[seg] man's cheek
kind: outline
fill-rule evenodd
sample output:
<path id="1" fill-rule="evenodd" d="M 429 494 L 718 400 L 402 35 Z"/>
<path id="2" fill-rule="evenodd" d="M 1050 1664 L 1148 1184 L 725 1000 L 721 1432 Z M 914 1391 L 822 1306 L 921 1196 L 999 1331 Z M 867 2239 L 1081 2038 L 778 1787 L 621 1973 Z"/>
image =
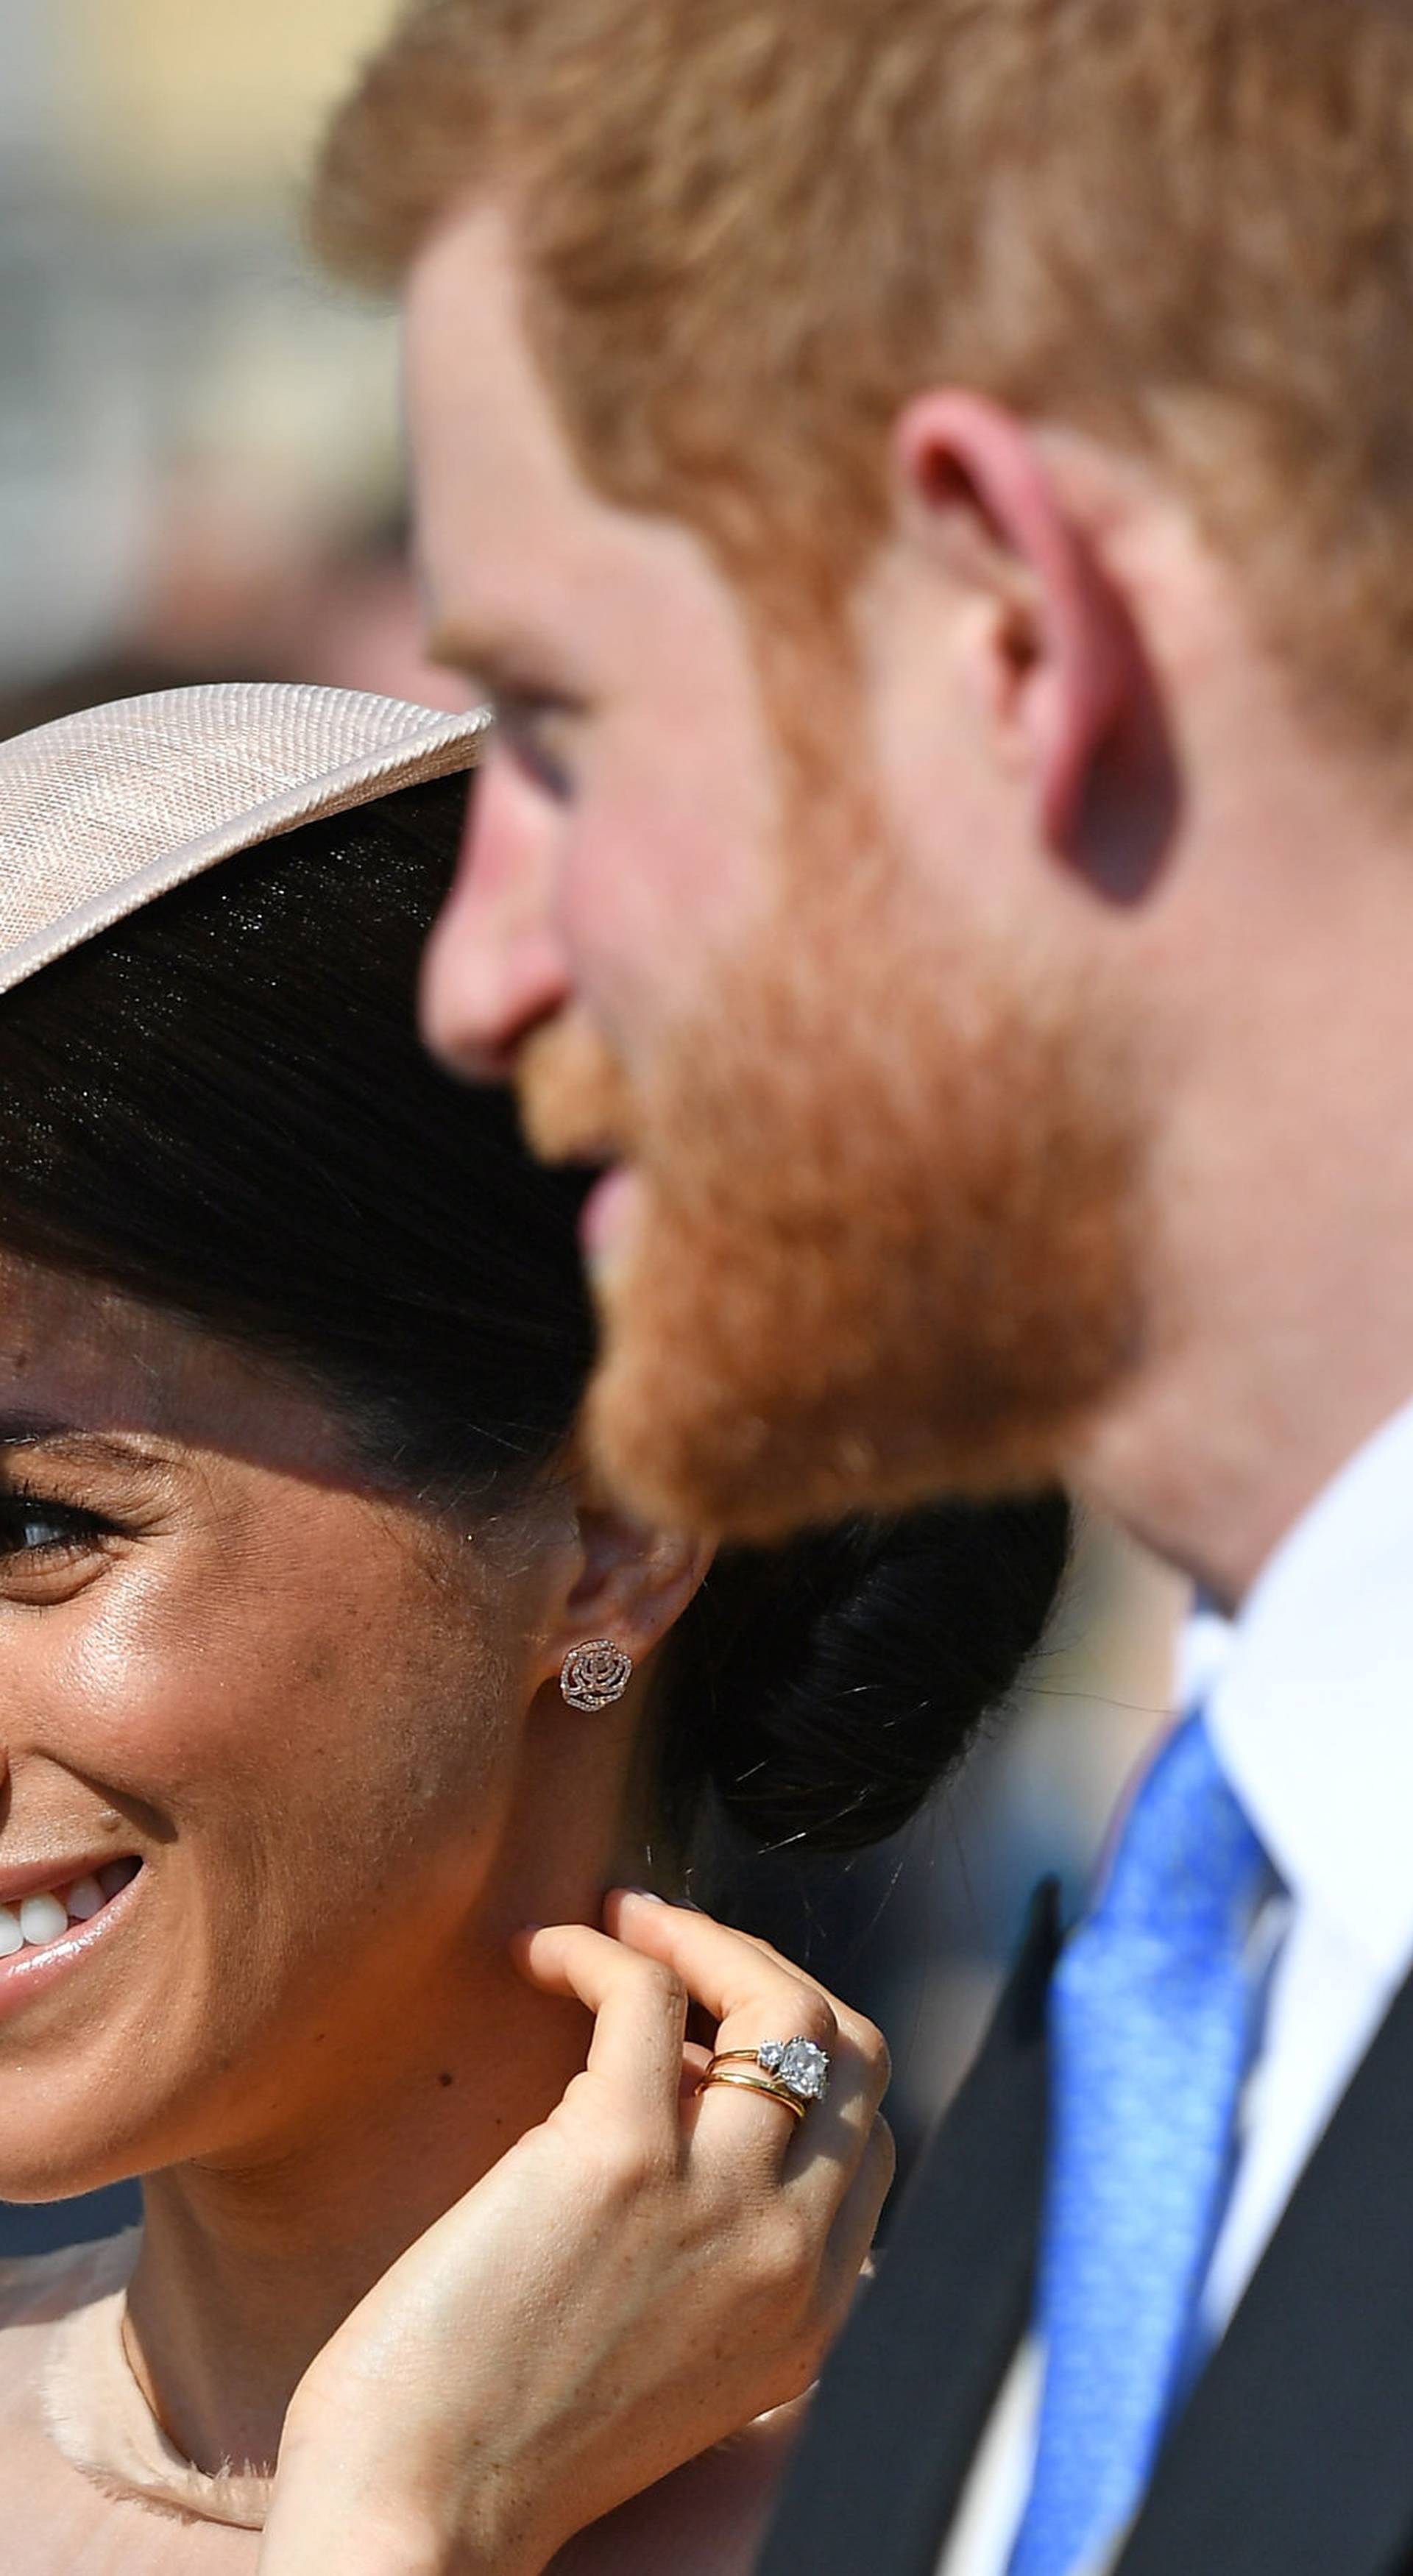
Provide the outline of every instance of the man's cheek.
<path id="1" fill-rule="evenodd" d="M 721 962 L 738 953 L 759 905 L 759 883 L 740 865 L 742 855 L 709 807 L 691 815 L 674 799 L 658 806 L 635 801 L 583 832 L 564 878 L 560 932 L 577 966 L 577 981 L 609 1040 L 630 1057 L 638 1040 L 663 1025 L 672 1025 L 706 993 Z"/>
<path id="2" fill-rule="evenodd" d="M 605 1037 L 615 1043 L 646 1014 L 655 1018 L 661 1006 L 663 986 L 670 991 L 682 967 L 682 948 L 692 937 L 690 916 L 684 912 L 666 828 L 638 812 L 612 813 L 575 831 L 561 885 L 559 928 L 566 950 L 574 962 L 576 986 Z"/>

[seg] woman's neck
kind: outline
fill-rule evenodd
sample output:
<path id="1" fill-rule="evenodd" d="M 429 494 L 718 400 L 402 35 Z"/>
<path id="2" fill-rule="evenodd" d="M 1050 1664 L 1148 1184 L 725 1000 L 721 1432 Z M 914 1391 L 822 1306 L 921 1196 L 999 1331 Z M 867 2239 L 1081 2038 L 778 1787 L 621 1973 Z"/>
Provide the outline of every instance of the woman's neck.
<path id="1" fill-rule="evenodd" d="M 238 2162 L 174 2164 L 146 2183 L 144 2236 L 128 2298 L 129 2350 L 145 2394 L 171 2440 L 199 2468 L 273 2469 L 288 2401 L 312 2358 L 390 2264 L 554 2105 L 583 2059 L 586 2033 L 580 2010 L 532 1995 L 506 1967 L 490 1968 L 472 1992 L 461 1979 L 438 2011 L 420 1997 L 415 2034 L 380 2046 L 374 2064 L 360 2051 L 354 2071 L 326 2086 L 307 2114 Z"/>

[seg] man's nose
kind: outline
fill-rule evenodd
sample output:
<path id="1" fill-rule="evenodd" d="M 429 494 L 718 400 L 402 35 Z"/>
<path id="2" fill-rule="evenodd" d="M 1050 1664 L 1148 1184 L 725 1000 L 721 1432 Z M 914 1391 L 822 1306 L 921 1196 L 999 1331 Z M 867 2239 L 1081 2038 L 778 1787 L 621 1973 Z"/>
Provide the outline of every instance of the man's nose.
<path id="1" fill-rule="evenodd" d="M 505 1079 L 521 1044 L 535 1026 L 562 1010 L 573 987 L 568 964 L 553 928 L 551 858 L 542 836 L 518 807 L 514 789 L 503 792 L 494 762 L 474 787 L 455 880 L 433 930 L 423 963 L 419 1011 L 422 1033 L 431 1050 L 455 1071 L 483 1080 Z"/>

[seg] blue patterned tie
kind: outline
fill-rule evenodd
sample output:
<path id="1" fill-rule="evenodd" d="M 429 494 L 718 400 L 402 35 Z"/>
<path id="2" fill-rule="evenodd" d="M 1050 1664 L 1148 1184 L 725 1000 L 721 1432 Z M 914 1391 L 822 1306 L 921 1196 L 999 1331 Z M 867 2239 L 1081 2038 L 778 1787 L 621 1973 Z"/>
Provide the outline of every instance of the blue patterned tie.
<path id="1" fill-rule="evenodd" d="M 1068 1943 L 1054 1978 L 1051 2000 L 1051 2134 L 1036 2316 L 1046 2355 L 1035 2476 L 1010 2564 L 1010 2576 L 1069 2576 L 1100 2561 L 1137 2508 L 1192 2346 L 1200 2291 L 1226 2192 L 1236 2103 L 1254 2037 L 1256 1993 L 1242 1956 L 1267 1866 L 1260 1846 L 1222 1775 L 1201 1717 L 1189 1717 L 1164 1745 L 1139 1791 L 1098 1906 Z"/>

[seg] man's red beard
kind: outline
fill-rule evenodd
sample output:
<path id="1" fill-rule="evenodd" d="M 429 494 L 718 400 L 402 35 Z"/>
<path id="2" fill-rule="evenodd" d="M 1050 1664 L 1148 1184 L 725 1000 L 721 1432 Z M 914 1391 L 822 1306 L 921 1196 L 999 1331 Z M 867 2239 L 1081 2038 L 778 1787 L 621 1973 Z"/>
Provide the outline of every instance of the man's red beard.
<path id="1" fill-rule="evenodd" d="M 598 1293 L 605 1344 L 586 1407 L 589 1446 L 610 1485 L 645 1519 L 741 1540 L 774 1540 L 806 1524 L 948 1494 L 989 1495 L 1053 1482 L 1083 1424 L 1136 1356 L 1136 1124 L 1120 1071 L 1078 1005 L 1005 956 L 921 942 L 897 866 L 855 850 L 850 865 L 795 891 L 769 935 L 723 972 L 640 1084 L 633 1084 L 578 1014 L 534 1039 L 520 1071 L 522 1105 L 532 1145 L 553 1156 L 611 1138 L 642 1184 L 628 1243 L 607 1262 Z"/>

